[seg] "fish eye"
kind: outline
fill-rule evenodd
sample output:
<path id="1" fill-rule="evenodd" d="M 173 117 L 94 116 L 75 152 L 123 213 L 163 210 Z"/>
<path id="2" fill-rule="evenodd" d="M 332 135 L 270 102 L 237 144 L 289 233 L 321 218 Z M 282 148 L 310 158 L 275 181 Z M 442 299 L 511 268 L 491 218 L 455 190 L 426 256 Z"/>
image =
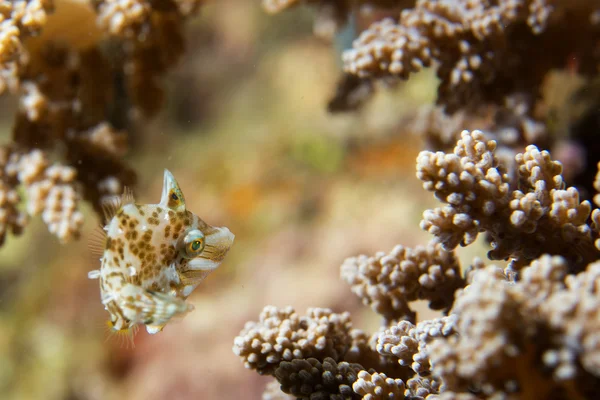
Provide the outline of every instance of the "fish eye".
<path id="1" fill-rule="evenodd" d="M 183 247 L 181 250 L 183 256 L 187 258 L 192 258 L 197 256 L 204 250 L 205 244 L 205 238 L 203 233 L 199 230 L 196 229 L 191 231 L 184 237 L 183 242 Z"/>
<path id="2" fill-rule="evenodd" d="M 179 200 L 179 199 L 178 195 L 174 192 L 172 192 L 171 195 L 171 199 L 175 201 Z"/>

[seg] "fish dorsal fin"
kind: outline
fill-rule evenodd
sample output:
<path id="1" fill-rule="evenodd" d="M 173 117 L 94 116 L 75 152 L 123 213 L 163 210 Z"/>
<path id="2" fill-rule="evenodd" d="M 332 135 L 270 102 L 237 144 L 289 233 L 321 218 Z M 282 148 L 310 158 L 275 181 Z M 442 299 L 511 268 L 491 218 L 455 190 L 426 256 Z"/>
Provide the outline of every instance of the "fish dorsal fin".
<path id="1" fill-rule="evenodd" d="M 163 188 L 160 205 L 168 208 L 176 212 L 185 211 L 185 199 L 183 194 L 177 182 L 171 172 L 166 169 L 164 171 Z"/>
<path id="2" fill-rule="evenodd" d="M 106 240 L 107 236 L 106 232 L 101 225 L 98 225 L 92 232 L 88 241 L 88 249 L 90 254 L 91 260 L 91 265 L 99 265 L 99 260 L 103 257 L 106 245 Z"/>
<path id="3" fill-rule="evenodd" d="M 128 204 L 134 204 L 134 198 L 132 190 L 128 187 L 125 187 L 122 195 L 118 196 L 113 196 L 103 201 L 101 205 L 104 217 L 104 224 L 106 224 L 116 215 L 120 208 Z"/>

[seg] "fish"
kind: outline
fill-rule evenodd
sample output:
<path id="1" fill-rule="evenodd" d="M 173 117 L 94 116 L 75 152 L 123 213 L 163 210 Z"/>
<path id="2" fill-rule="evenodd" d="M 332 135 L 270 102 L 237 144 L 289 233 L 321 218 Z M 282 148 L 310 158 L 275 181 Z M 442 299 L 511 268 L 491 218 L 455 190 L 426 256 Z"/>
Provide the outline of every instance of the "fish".
<path id="1" fill-rule="evenodd" d="M 171 172 L 165 169 L 160 204 L 137 204 L 130 189 L 126 188 L 121 196 L 116 196 L 103 204 L 105 226 L 101 226 L 99 238 L 90 240 L 90 249 L 100 257 L 100 269 L 88 272 L 88 278 L 99 280 L 101 302 L 110 316 L 108 323 L 110 330 L 117 333 L 135 332 L 139 325 L 145 325 L 148 334 L 160 333 L 173 317 L 183 316 L 195 308 L 185 300 L 205 278 L 220 265 L 232 246 L 235 237 L 227 227 L 212 227 L 187 208 L 183 193 Z"/>

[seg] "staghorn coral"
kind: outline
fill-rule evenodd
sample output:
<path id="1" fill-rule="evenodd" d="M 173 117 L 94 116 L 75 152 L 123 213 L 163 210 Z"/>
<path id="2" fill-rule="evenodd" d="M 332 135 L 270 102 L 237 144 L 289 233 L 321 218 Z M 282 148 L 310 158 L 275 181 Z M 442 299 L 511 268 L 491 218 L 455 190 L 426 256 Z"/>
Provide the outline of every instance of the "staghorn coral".
<path id="1" fill-rule="evenodd" d="M 454 315 L 432 320 L 425 320 L 420 322 L 416 326 L 408 321 L 401 321 L 397 324 L 392 326 L 378 336 L 377 350 L 380 354 L 394 357 L 400 365 L 409 367 L 418 374 L 425 376 L 430 372 L 430 365 L 427 350 L 427 344 L 437 337 L 447 337 L 455 332 L 455 326 L 456 318 Z"/>
<path id="2" fill-rule="evenodd" d="M 593 185 L 597 193 L 594 196 L 593 200 L 596 205 L 600 207 L 600 161 L 597 166 L 598 170 L 598 171 L 594 180 Z"/>
<path id="3" fill-rule="evenodd" d="M 535 145 L 528 146 L 525 152 L 516 156 L 517 173 L 516 184 L 511 185 L 510 179 L 495 157 L 496 142 L 486 141 L 481 131 L 463 131 L 453 154 L 424 151 L 420 153 L 417 163 L 417 175 L 426 190 L 434 192 L 435 197 L 447 205 L 425 212 L 420 226 L 438 238 L 448 251 L 459 245 L 465 246 L 473 242 L 481 231 L 489 234 L 493 249 L 487 255 L 492 259 L 499 260 L 513 258 L 513 266 L 517 268 L 544 253 L 563 255 L 573 261 L 573 268 L 578 269 L 597 258 L 599 254 L 593 243 L 599 233 L 586 223 L 592 209 L 589 201 L 580 201 L 576 188 L 566 188 L 560 173 L 562 169 L 560 163 L 553 161 L 547 151 L 539 151 Z"/>
<path id="4" fill-rule="evenodd" d="M 426 376 L 428 377 L 416 376 L 409 380 L 406 384 L 407 389 L 405 392 L 406 398 L 413 400 L 418 400 L 428 398 L 439 393 L 440 391 L 440 381 L 436 377 Z"/>
<path id="5" fill-rule="evenodd" d="M 47 20 L 47 14 L 53 10 L 53 0 L 1 0 L 0 5 L 0 95 L 7 91 L 16 92 L 19 87 L 19 76 L 29 59 L 23 43 L 27 38 L 39 34 Z"/>
<path id="6" fill-rule="evenodd" d="M 243 361 L 247 368 L 255 369 L 259 374 L 272 374 L 282 361 L 291 361 L 295 359 L 312 357 L 323 360 L 328 356 L 334 360 L 341 360 L 343 355 L 350 348 L 351 342 L 350 330 L 351 322 L 349 313 L 337 314 L 328 309 L 315 308 L 307 310 L 307 316 L 299 316 L 291 306 L 280 310 L 273 306 L 266 306 L 260 314 L 259 322 L 248 322 L 243 330 L 235 340 L 233 350 Z"/>
<path id="7" fill-rule="evenodd" d="M 161 108 L 163 97 L 160 79 L 178 60 L 183 53 L 183 22 L 198 10 L 201 0 L 182 0 L 170 2 L 151 2 L 143 0 L 95 0 L 88 2 L 73 0 L 2 0 L 0 4 L 0 93 L 11 93 L 19 98 L 19 109 L 15 119 L 11 155 L 60 158 L 66 169 L 51 168 L 33 184 L 9 177 L 4 178 L 0 190 L 5 212 L 3 233 L 9 230 L 17 234 L 22 230 L 25 218 L 16 210 L 18 198 L 15 193 L 18 185 L 25 185 L 26 193 L 46 206 L 28 207 L 30 215 L 41 214 L 51 231 L 63 240 L 78 236 L 81 225 L 81 215 L 75 209 L 80 198 L 90 201 L 98 212 L 106 198 L 122 193 L 123 187 L 135 184 L 137 174 L 123 161 L 131 134 L 142 119 L 154 116 Z M 85 35 L 79 35 L 78 26 L 85 30 Z M 74 26 L 71 30 L 60 29 L 64 26 Z"/>
<path id="8" fill-rule="evenodd" d="M 325 358 L 322 362 L 314 358 L 306 359 L 295 359 L 289 362 L 284 360 L 275 371 L 274 375 L 281 385 L 281 389 L 284 393 L 288 393 L 295 396 L 299 399 L 313 399 L 318 398 L 334 400 L 347 400 L 360 398 L 352 389 L 352 384 L 357 380 L 357 374 L 364 368 L 359 364 L 350 364 L 346 362 L 336 363 L 334 359 L 330 358 Z"/>
<path id="9" fill-rule="evenodd" d="M 576 54 L 580 61 L 579 73 L 590 76 L 596 73 L 600 55 L 595 49 L 600 33 L 600 27 L 595 19 L 590 17 L 599 6 L 593 1 L 518 0 L 499 2 L 482 0 L 437 1 L 418 0 L 413 8 L 407 8 L 402 11 L 398 23 L 390 18 L 375 23 L 355 40 L 353 48 L 346 51 L 343 56 L 345 71 L 363 77 L 377 77 L 389 75 L 406 78 L 437 61 L 437 74 L 441 81 L 438 91 L 438 102 L 451 112 L 485 103 L 501 103 L 507 94 L 519 92 L 532 94 L 534 99 L 538 94 L 545 74 L 553 68 L 565 68 L 567 59 Z M 553 52 L 542 50 L 551 47 Z"/>
<path id="10" fill-rule="evenodd" d="M 363 299 L 364 304 L 369 305 L 377 312 L 389 320 L 402 319 L 415 320 L 415 313 L 409 308 L 409 302 L 421 299 L 429 300 L 431 309 L 447 309 L 452 305 L 454 291 L 465 283 L 460 275 L 458 263 L 453 253 L 443 250 L 440 245 L 431 243 L 426 247 L 418 247 L 414 249 L 397 246 L 388 254 L 378 253 L 373 257 L 361 256 L 346 259 L 341 269 L 341 278 L 352 286 L 352 291 Z"/>
<path id="11" fill-rule="evenodd" d="M 405 390 L 405 383 L 400 379 L 396 379 L 388 378 L 385 374 L 376 372 L 370 373 L 364 370 L 358 373 L 358 378 L 352 387 L 355 393 L 361 396 L 362 399 L 369 400 L 378 400 L 402 398 Z"/>
<path id="12" fill-rule="evenodd" d="M 425 226 L 437 238 L 426 247 L 413 250 L 398 246 L 388 256 L 384 253 L 347 259 L 341 267 L 341 276 L 371 308 L 385 317 L 382 329 L 372 335 L 356 330 L 351 331 L 346 351 L 337 353 L 336 363 L 369 360 L 358 373 L 351 389 L 363 399 L 513 399 L 562 398 L 593 399 L 600 393 L 600 314 L 600 254 L 594 244 L 597 240 L 600 212 L 585 201 L 580 203 L 576 188 L 565 188 L 560 163 L 553 161 L 549 153 L 530 146 L 515 157 L 515 176 L 511 179 L 495 156 L 496 142 L 486 140 L 481 131 L 463 131 L 453 154 L 422 152 L 417 161 L 418 176 L 438 199 L 449 205 L 434 214 L 441 218 L 426 220 L 431 213 L 425 213 L 425 222 L 441 222 Z M 442 296 L 448 316 L 414 323 L 415 314 L 406 313 L 408 301 L 420 298 L 417 294 L 424 282 L 420 277 L 435 266 L 441 271 L 451 271 L 451 279 L 438 281 L 437 296 Z M 493 248 L 489 257 L 497 257 L 497 251 L 509 249 L 507 268 L 484 264 L 478 257 L 462 271 L 452 251 L 444 251 L 442 246 L 469 245 L 480 232 L 490 232 Z M 310 362 L 300 353 L 291 352 L 285 368 L 287 375 L 310 370 L 305 379 L 317 383 L 321 359 Z M 248 343 L 259 335 L 254 334 L 237 340 L 233 350 L 238 354 L 239 343 Z M 268 355 L 271 348 L 256 340 L 253 348 L 266 350 L 260 357 Z M 322 393 L 308 385 L 303 395 Z M 279 334 L 266 334 L 275 343 Z M 301 338 L 307 334 L 301 329 L 295 328 Z M 390 361 L 401 368 L 389 370 Z M 293 328 L 284 335 L 294 337 Z M 373 350 L 379 355 L 374 363 Z M 248 350 L 241 358 L 249 358 Z M 431 309 L 439 303 L 430 302 Z M 257 367 L 246 362 L 247 368 Z M 537 242 L 532 241 L 538 231 Z"/>
<path id="13" fill-rule="evenodd" d="M 41 215 L 43 220 L 48 226 L 49 231 L 57 236 L 62 242 L 78 236 L 83 222 L 83 215 L 78 209 L 78 204 L 81 197 L 80 191 L 75 181 L 76 175 L 76 169 L 55 163 L 51 164 L 46 155 L 40 150 L 35 150 L 28 153 L 23 153 L 8 147 L 1 147 L 0 152 L 0 169 L 2 176 L 0 195 L 0 239 L 3 243 L 7 231 L 18 234 L 23 230 L 28 220 L 28 216 L 34 216 Z M 26 212 L 20 211 L 17 206 L 22 198 L 16 189 L 17 185 L 22 185 L 27 202 L 26 207 Z"/>
<path id="14" fill-rule="evenodd" d="M 519 392 L 523 398 L 549 398 L 551 393 L 567 398 L 589 398 L 598 387 L 600 376 L 594 364 L 598 353 L 597 346 L 598 318 L 594 303 L 599 301 L 593 286 L 597 284 L 598 263 L 590 264 L 586 270 L 577 275 L 567 275 L 569 267 L 563 258 L 545 255 L 523 270 L 521 280 L 512 284 L 505 280 L 497 279 L 493 270 L 487 269 L 478 271 L 472 284 L 458 295 L 453 312 L 457 314 L 457 334 L 445 340 L 434 340 L 430 346 L 430 355 L 434 372 L 441 377 L 447 390 L 456 392 L 479 391 L 488 397 L 497 392 Z M 548 369 L 553 370 L 553 379 L 548 379 Z M 577 332 L 575 337 L 568 334 L 570 328 Z"/>

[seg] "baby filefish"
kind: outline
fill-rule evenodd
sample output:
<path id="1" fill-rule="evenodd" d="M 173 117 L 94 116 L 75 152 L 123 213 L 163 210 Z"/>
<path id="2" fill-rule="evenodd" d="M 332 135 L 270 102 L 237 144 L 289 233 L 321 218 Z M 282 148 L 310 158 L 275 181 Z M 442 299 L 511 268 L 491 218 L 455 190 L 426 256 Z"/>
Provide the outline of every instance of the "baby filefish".
<path id="1" fill-rule="evenodd" d="M 228 228 L 210 226 L 193 213 L 187 210 L 183 194 L 172 174 L 165 169 L 161 201 L 157 204 L 135 204 L 131 191 L 126 188 L 123 195 L 103 204 L 105 221 L 100 238 L 90 243 L 90 249 L 100 257 L 100 269 L 88 272 L 89 279 L 99 279 L 102 304 L 110 315 L 109 326 L 113 332 L 131 332 L 139 324 L 145 325 L 149 334 L 159 333 L 173 317 L 181 316 L 193 309 L 185 300 L 205 277 L 218 267 L 233 244 L 234 236 Z"/>

